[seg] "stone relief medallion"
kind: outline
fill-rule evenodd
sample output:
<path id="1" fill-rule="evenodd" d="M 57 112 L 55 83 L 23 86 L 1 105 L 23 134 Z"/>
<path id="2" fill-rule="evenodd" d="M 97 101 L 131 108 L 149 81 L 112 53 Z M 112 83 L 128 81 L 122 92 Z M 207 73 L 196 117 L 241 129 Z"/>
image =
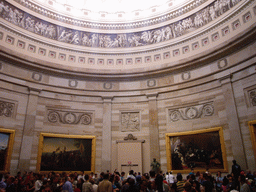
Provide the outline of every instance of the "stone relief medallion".
<path id="1" fill-rule="evenodd" d="M 252 106 L 256 106 L 256 89 L 249 91 L 248 94 L 249 95 L 250 103 Z"/>
<path id="2" fill-rule="evenodd" d="M 65 114 L 64 115 L 64 121 L 68 124 L 74 124 L 76 121 L 76 115 L 73 113 L 69 112 Z"/>
<path id="3" fill-rule="evenodd" d="M 175 122 L 181 120 L 187 120 L 196 119 L 208 116 L 212 116 L 214 113 L 214 109 L 213 102 L 208 102 L 210 103 L 206 103 L 192 106 L 186 107 L 177 108 L 173 109 L 168 109 L 168 115 L 171 122 Z"/>
<path id="4" fill-rule="evenodd" d="M 140 112 L 122 112 L 121 115 L 121 131 L 124 132 L 133 132 L 140 131 Z"/>
<path id="5" fill-rule="evenodd" d="M 223 60 L 219 60 L 218 63 L 218 68 L 221 69 L 226 67 L 228 63 L 227 64 L 227 59 L 221 59 Z"/>
<path id="6" fill-rule="evenodd" d="M 72 124 L 77 124 L 90 125 L 92 122 L 92 113 L 82 112 L 65 111 L 55 110 L 48 110 L 47 115 L 47 120 L 52 123 Z"/>
<path id="7" fill-rule="evenodd" d="M 8 102 L 1 100 L 0 101 L 0 116 L 11 117 L 12 117 L 14 113 L 15 103 Z"/>
<path id="8" fill-rule="evenodd" d="M 69 80 L 69 81 L 68 85 L 69 83 L 69 87 L 77 87 L 78 83 L 78 81 L 74 80 Z"/>
<path id="9" fill-rule="evenodd" d="M 148 87 L 152 87 L 156 86 L 156 80 L 154 79 L 149 80 L 147 81 L 147 85 Z"/>
<path id="10" fill-rule="evenodd" d="M 106 89 L 112 89 L 113 86 L 112 83 L 107 82 L 103 84 L 103 88 Z"/>
<path id="11" fill-rule="evenodd" d="M 182 80 L 188 80 L 192 77 L 191 76 L 190 72 L 184 72 L 183 74 L 182 72 L 181 78 L 182 76 Z"/>
<path id="12" fill-rule="evenodd" d="M 32 75 L 32 79 L 37 81 L 41 81 L 42 79 L 42 74 L 35 72 L 33 72 Z"/>

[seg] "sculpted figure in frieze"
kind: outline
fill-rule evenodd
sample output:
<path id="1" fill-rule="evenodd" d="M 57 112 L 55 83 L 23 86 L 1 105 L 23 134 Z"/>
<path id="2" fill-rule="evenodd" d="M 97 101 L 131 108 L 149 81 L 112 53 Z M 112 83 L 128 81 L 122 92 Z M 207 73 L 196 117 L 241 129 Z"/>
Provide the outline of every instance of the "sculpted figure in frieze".
<path id="1" fill-rule="evenodd" d="M 71 43 L 75 44 L 79 44 L 80 42 L 79 32 L 77 30 L 72 38 Z"/>
<path id="2" fill-rule="evenodd" d="M 85 33 L 84 32 L 82 39 L 82 45 L 87 46 L 91 46 L 90 40 L 88 35 Z"/>

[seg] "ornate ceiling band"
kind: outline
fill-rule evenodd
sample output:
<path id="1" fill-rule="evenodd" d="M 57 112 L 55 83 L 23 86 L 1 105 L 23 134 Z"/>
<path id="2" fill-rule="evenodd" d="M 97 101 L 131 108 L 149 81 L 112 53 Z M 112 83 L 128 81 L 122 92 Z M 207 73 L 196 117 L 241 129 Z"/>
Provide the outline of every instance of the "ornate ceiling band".
<path id="1" fill-rule="evenodd" d="M 53 19 L 66 23 L 82 27 L 93 29 L 115 30 L 131 29 L 154 25 L 162 22 L 171 20 L 196 8 L 206 2 L 208 0 L 195 0 L 188 3 L 182 7 L 161 16 L 152 18 L 153 19 L 142 19 L 141 21 L 125 23 L 106 23 L 99 21 L 100 22 L 87 21 L 75 19 L 71 17 L 64 16 L 50 10 L 45 9 L 32 2 L 28 0 L 14 0 L 18 3 L 38 13 Z M 83 16 L 86 17 L 86 15 Z M 111 22 L 113 22 L 112 19 Z"/>
<path id="2" fill-rule="evenodd" d="M 137 47 L 155 44 L 171 40 L 191 32 L 209 23 L 229 10 L 242 0 L 231 0 L 221 1 L 217 0 L 195 14 L 181 20 L 165 26 L 151 30 L 139 32 L 131 33 L 114 34 L 94 33 L 75 30 L 56 25 L 42 20 L 27 13 L 19 9 L 4 1 L 0 1 L 0 17 L 24 29 L 42 36 L 48 38 L 61 42 L 87 47 L 104 48 L 128 48 Z"/>

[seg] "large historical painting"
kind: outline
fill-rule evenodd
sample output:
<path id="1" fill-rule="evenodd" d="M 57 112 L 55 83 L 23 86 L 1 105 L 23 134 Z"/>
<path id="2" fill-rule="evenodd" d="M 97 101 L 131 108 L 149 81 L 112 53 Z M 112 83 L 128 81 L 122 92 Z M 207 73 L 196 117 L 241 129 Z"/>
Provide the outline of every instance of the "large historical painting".
<path id="1" fill-rule="evenodd" d="M 4 173 L 9 171 L 10 167 L 10 162 L 13 145 L 14 139 L 14 135 L 15 131 L 11 130 L 4 129 L 0 129 L 0 173 Z"/>
<path id="2" fill-rule="evenodd" d="M 42 133 L 40 136 L 39 150 L 38 159 L 37 170 L 41 172 L 54 171 L 83 171 L 88 172 L 94 171 L 95 167 L 94 163 L 95 161 L 95 137 L 93 136 L 64 135 L 56 134 L 52 134 Z"/>
<path id="3" fill-rule="evenodd" d="M 212 128 L 210 129 L 170 134 L 166 134 L 167 145 L 168 165 L 168 170 L 180 172 L 186 172 L 191 170 L 192 167 L 195 170 L 202 171 L 208 169 L 214 172 L 220 170 L 227 171 L 225 150 L 223 136 L 221 128 Z"/>

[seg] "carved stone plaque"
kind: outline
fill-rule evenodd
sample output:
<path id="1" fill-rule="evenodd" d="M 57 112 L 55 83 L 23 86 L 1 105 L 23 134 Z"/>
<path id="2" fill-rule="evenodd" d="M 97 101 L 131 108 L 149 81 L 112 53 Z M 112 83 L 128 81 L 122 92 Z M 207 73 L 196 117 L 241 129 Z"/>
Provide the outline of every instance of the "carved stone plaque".
<path id="1" fill-rule="evenodd" d="M 133 132 L 140 131 L 140 112 L 122 112 L 121 115 L 121 131 L 124 132 Z"/>

